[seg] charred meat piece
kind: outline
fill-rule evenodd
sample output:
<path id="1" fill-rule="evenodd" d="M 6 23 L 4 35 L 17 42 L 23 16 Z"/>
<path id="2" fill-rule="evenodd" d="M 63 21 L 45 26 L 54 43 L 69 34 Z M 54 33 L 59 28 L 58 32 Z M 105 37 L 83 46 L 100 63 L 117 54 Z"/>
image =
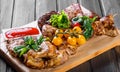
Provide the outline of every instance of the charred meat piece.
<path id="1" fill-rule="evenodd" d="M 51 23 L 47 21 L 50 19 L 51 15 L 56 14 L 58 13 L 56 11 L 52 11 L 48 13 L 47 13 L 39 18 L 38 21 L 38 25 L 41 30 L 43 28 L 41 27 L 45 24 L 49 24 Z"/>
<path id="2" fill-rule="evenodd" d="M 50 37 L 54 35 L 56 30 L 58 29 L 50 25 L 43 25 L 42 30 L 43 37 L 44 36 Z"/>
<path id="3" fill-rule="evenodd" d="M 116 36 L 119 34 L 119 33 L 116 27 L 114 27 L 114 23 L 113 16 L 111 15 L 107 15 L 109 16 L 102 17 L 99 21 L 95 21 L 92 25 L 92 26 L 94 30 L 94 35 L 104 35 L 113 36 L 111 37 Z"/>

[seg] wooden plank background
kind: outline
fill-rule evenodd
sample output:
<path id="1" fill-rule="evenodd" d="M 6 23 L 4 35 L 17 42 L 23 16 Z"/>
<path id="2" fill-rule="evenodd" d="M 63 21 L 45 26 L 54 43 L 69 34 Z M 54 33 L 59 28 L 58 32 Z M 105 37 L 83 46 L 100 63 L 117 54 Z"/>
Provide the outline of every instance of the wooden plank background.
<path id="1" fill-rule="evenodd" d="M 1 34 L 1 29 L 14 27 L 23 25 L 36 20 L 42 15 L 46 12 L 48 12 L 52 10 L 60 11 L 68 6 L 73 3 L 79 3 L 86 7 L 87 8 L 95 12 L 101 16 L 104 16 L 108 14 L 113 14 L 117 13 L 120 14 L 120 0 L 0 0 L 0 32 Z M 115 47 L 117 48 L 108 51 L 86 62 L 68 71 L 69 72 L 120 72 L 120 47 Z M 0 72 L 14 72 L 16 71 L 12 68 L 0 57 Z M 115 18 L 115 25 L 120 28 L 120 17 L 118 14 Z"/>

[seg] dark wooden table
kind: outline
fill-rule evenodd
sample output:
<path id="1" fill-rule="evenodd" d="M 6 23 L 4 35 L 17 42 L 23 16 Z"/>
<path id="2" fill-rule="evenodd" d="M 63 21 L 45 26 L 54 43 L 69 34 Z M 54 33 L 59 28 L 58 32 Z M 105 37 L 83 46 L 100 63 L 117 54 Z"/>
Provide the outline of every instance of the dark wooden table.
<path id="1" fill-rule="evenodd" d="M 119 27 L 120 29 L 120 0 L 0 0 L 0 33 L 2 32 L 1 30 L 5 28 L 9 28 L 19 26 L 24 25 L 31 22 L 36 20 L 42 15 L 46 12 L 53 10 L 59 11 L 65 8 L 73 3 L 79 3 L 83 5 L 85 7 L 95 12 L 101 16 L 104 16 L 108 14 L 114 14 L 118 13 L 118 14 L 115 18 L 115 25 Z M 71 72 L 120 72 L 120 47 L 115 47 L 115 48 L 104 53 L 82 64 L 68 71 Z M 14 67 L 12 69 L 0 56 L 0 72 L 15 72 Z"/>

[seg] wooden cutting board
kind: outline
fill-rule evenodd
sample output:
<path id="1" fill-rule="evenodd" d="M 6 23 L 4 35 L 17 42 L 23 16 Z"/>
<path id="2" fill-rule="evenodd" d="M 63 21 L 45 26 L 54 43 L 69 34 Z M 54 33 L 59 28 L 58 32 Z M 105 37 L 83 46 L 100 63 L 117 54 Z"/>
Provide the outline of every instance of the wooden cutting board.
<path id="1" fill-rule="evenodd" d="M 0 41 L 1 39 L 0 46 L 1 46 L 0 49 L 0 56 L 6 60 L 6 62 L 7 62 L 15 69 L 17 70 L 15 71 L 22 72 L 64 72 L 85 62 L 105 52 L 115 47 L 116 46 L 120 45 L 120 35 L 119 35 L 115 37 L 110 37 L 106 36 L 102 35 L 104 36 L 100 36 L 93 38 L 92 38 L 85 43 L 87 44 L 81 45 L 82 46 L 78 47 L 77 52 L 76 54 L 70 57 L 68 61 L 63 64 L 58 66 L 54 68 L 42 69 L 40 70 L 36 69 L 32 69 L 27 67 L 21 62 L 16 58 L 11 56 L 6 48 L 3 36 L 0 36 Z M 35 22 L 28 24 L 28 25 L 36 23 L 37 22 Z"/>

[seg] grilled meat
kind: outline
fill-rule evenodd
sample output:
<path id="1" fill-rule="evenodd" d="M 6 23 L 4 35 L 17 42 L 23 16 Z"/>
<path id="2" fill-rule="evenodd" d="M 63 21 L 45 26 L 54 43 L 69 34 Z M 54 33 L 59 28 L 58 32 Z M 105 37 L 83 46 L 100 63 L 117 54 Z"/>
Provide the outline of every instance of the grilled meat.
<path id="1" fill-rule="evenodd" d="M 92 25 L 92 26 L 94 30 L 94 35 L 104 35 L 113 36 L 111 37 L 116 36 L 119 34 L 119 33 L 117 29 L 114 25 L 114 23 L 113 16 L 111 15 L 107 15 L 109 16 L 102 17 L 99 21 L 95 21 Z"/>
<path id="2" fill-rule="evenodd" d="M 54 35 L 56 30 L 58 29 L 50 25 L 43 25 L 42 30 L 43 37 L 44 36 L 50 37 Z"/>
<path id="3" fill-rule="evenodd" d="M 17 38 L 15 39 L 8 39 L 6 45 L 7 43 L 7 48 L 11 55 L 16 57 L 17 55 L 18 54 L 14 53 L 13 48 L 17 46 L 24 45 L 24 41 L 23 38 Z"/>
<path id="4" fill-rule="evenodd" d="M 63 63 L 67 60 L 68 60 L 68 56 L 64 50 L 62 50 L 58 51 L 55 46 L 50 43 L 49 41 L 46 41 L 41 44 L 41 49 L 42 47 L 41 51 L 37 52 L 33 51 L 35 50 L 30 50 L 26 53 L 28 54 L 24 54 L 24 63 L 28 66 L 32 68 L 39 68 L 39 69 L 47 67 L 51 67 L 59 65 Z"/>

